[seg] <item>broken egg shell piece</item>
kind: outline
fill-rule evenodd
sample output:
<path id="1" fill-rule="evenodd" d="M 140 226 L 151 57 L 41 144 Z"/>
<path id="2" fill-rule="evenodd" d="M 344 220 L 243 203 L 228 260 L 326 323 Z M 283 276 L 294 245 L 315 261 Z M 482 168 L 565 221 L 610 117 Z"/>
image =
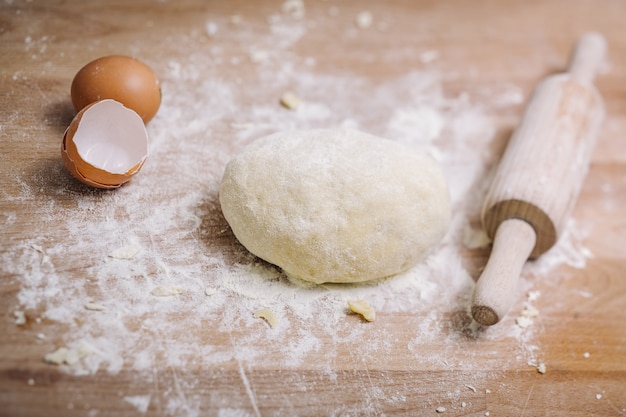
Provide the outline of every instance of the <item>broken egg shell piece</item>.
<path id="1" fill-rule="evenodd" d="M 83 109 L 75 116 L 63 137 L 62 156 L 67 169 L 72 175 L 85 184 L 98 188 L 116 188 L 127 182 L 136 173 L 140 170 L 148 155 L 148 135 L 143 121 L 137 113 L 111 98 L 90 104 Z"/>

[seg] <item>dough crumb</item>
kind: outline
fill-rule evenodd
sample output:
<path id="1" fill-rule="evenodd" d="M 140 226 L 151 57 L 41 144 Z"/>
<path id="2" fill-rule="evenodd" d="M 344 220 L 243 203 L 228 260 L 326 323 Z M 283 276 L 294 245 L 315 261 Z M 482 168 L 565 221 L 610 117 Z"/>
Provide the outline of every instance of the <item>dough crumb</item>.
<path id="1" fill-rule="evenodd" d="M 47 254 L 42 246 L 35 244 L 34 244 L 30 247 L 42 255 L 41 263 L 42 265 L 45 263 L 49 263 L 50 261 L 49 255 Z"/>
<path id="2" fill-rule="evenodd" d="M 443 413 L 447 410 L 445 409 L 447 408 L 440 406 L 435 409 L 435 411 L 438 413 Z"/>
<path id="3" fill-rule="evenodd" d="M 541 295 L 540 291 L 529 291 L 527 295 L 527 298 L 528 302 L 533 302 L 537 300 L 540 296 Z"/>
<path id="4" fill-rule="evenodd" d="M 541 363 L 537 365 L 532 363 L 527 364 L 530 366 L 534 366 L 541 375 L 545 374 L 547 369 L 546 370 L 546 365 L 545 363 Z"/>
<path id="5" fill-rule="evenodd" d="M 166 297 L 175 296 L 179 295 L 183 293 L 183 290 L 179 287 L 168 285 L 170 286 L 158 286 L 152 290 L 150 294 L 157 297 Z"/>
<path id="6" fill-rule="evenodd" d="M 270 328 L 274 328 L 276 327 L 278 323 L 278 319 L 274 312 L 269 309 L 265 308 L 260 308 L 254 312 L 254 316 L 258 318 L 260 318 L 266 321 L 270 327 Z"/>
<path id="7" fill-rule="evenodd" d="M 523 316 L 520 316 L 516 318 L 516 324 L 521 328 L 526 328 L 532 325 L 533 324 L 533 320 L 531 318 Z"/>
<path id="8" fill-rule="evenodd" d="M 539 310 L 535 308 L 535 307 L 531 305 L 527 305 L 521 313 L 520 315 L 523 317 L 531 318 L 536 317 L 539 315 Z"/>
<path id="9" fill-rule="evenodd" d="M 477 392 L 477 390 L 474 386 L 467 384 L 464 386 L 475 393 Z"/>
<path id="10" fill-rule="evenodd" d="M 290 110 L 295 110 L 299 107 L 301 103 L 301 99 L 294 93 L 290 91 L 288 91 L 283 94 L 280 99 L 280 104 L 284 107 Z"/>
<path id="11" fill-rule="evenodd" d="M 93 353 L 98 353 L 97 349 L 86 341 L 81 340 L 76 348 L 72 348 L 62 347 L 51 353 L 46 354 L 44 357 L 44 361 L 50 364 L 57 365 L 67 364 L 71 366 L 77 363 L 82 359 Z"/>
<path id="12" fill-rule="evenodd" d="M 106 308 L 102 305 L 97 303 L 89 302 L 84 305 L 85 309 L 92 311 L 104 311 L 105 309 Z"/>
<path id="13" fill-rule="evenodd" d="M 589 352 L 585 352 L 584 354 L 583 352 L 583 356 L 584 358 L 588 358 L 590 357 L 590 353 Z"/>
<path id="14" fill-rule="evenodd" d="M 69 364 L 72 360 L 72 355 L 70 355 L 70 350 L 64 347 L 62 347 L 51 353 L 45 354 L 44 360 L 48 363 L 55 365 L 60 365 L 65 363 Z"/>
<path id="15" fill-rule="evenodd" d="M 464 408 L 465 408 L 467 404 L 465 403 L 467 402 L 461 402 L 461 407 Z"/>
<path id="16" fill-rule="evenodd" d="M 547 370 L 545 363 L 541 363 L 537 364 L 531 361 L 530 360 L 527 364 L 532 367 L 536 368 L 537 372 L 541 374 L 545 374 Z"/>
<path id="17" fill-rule="evenodd" d="M 15 321 L 15 325 L 20 326 L 25 325 L 26 323 L 26 317 L 24 312 L 19 310 L 15 310 L 13 313 L 13 314 Z"/>
<path id="18" fill-rule="evenodd" d="M 216 294 L 217 293 L 217 289 L 213 287 L 206 287 L 204 293 L 207 296 L 211 296 Z"/>
<path id="19" fill-rule="evenodd" d="M 44 254 L 45 252 L 42 246 L 36 244 L 32 244 L 31 247 L 31 248 L 40 253 Z"/>
<path id="20" fill-rule="evenodd" d="M 541 364 L 538 364 L 536 368 L 537 368 L 538 373 L 543 374 L 547 373 L 546 372 L 546 365 L 543 363 L 539 363 Z"/>
<path id="21" fill-rule="evenodd" d="M 482 248 L 487 246 L 491 243 L 491 239 L 490 239 L 485 231 L 481 229 L 473 229 L 468 226 L 464 232 L 463 241 L 464 246 L 469 249 L 475 249 Z"/>
<path id="22" fill-rule="evenodd" d="M 596 394 L 596 399 L 600 400 L 602 398 L 602 394 Z"/>
<path id="23" fill-rule="evenodd" d="M 531 304 L 538 299 L 540 295 L 540 291 L 530 291 L 527 295 L 527 300 L 524 308 L 516 319 L 516 324 L 521 328 L 527 328 L 533 324 L 533 319 L 539 316 L 539 310 Z"/>
<path id="24" fill-rule="evenodd" d="M 349 308 L 353 312 L 361 315 L 366 321 L 371 322 L 375 320 L 375 312 L 371 306 L 367 302 L 363 300 L 358 300 L 354 301 L 348 301 Z"/>
<path id="25" fill-rule="evenodd" d="M 137 255 L 141 251 L 141 247 L 134 243 L 124 246 L 119 248 L 111 252 L 108 256 L 115 259 L 124 259 L 126 260 L 131 259 Z"/>

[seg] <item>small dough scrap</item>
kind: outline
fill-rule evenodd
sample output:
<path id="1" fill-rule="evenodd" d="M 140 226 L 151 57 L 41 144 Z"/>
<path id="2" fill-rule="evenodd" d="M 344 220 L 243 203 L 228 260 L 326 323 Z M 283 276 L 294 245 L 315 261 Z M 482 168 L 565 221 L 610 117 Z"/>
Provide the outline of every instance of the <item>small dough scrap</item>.
<path id="1" fill-rule="evenodd" d="M 84 305 L 85 309 L 92 311 L 103 311 L 107 309 L 102 305 L 97 303 L 89 302 Z"/>
<path id="2" fill-rule="evenodd" d="M 545 374 L 547 372 L 547 368 L 545 364 L 546 363 L 541 363 L 537 364 L 529 361 L 528 363 L 528 367 L 529 366 L 536 368 L 537 372 L 541 374 Z"/>
<path id="3" fill-rule="evenodd" d="M 281 96 L 280 101 L 281 105 L 290 110 L 294 110 L 298 108 L 301 103 L 301 99 L 294 93 L 290 91 L 288 91 Z"/>
<path id="4" fill-rule="evenodd" d="M 354 301 L 348 301 L 349 308 L 353 312 L 361 315 L 366 321 L 371 322 L 375 320 L 375 312 L 371 306 L 367 302 L 363 300 L 358 300 Z"/>
<path id="5" fill-rule="evenodd" d="M 14 310 L 13 314 L 15 321 L 15 325 L 20 326 L 24 325 L 27 323 L 26 316 L 24 312 L 19 310 Z"/>
<path id="6" fill-rule="evenodd" d="M 520 316 L 529 318 L 533 318 L 538 316 L 539 314 L 539 310 L 533 306 L 528 304 L 520 314 Z"/>
<path id="7" fill-rule="evenodd" d="M 84 340 L 80 340 L 77 347 L 73 348 L 62 347 L 51 353 L 46 354 L 44 357 L 45 362 L 55 365 L 60 365 L 64 364 L 72 366 L 79 362 L 82 359 L 93 353 L 102 354 L 93 346 Z"/>
<path id="8" fill-rule="evenodd" d="M 361 282 L 388 277 L 403 272 L 416 265 L 440 242 L 449 227 L 451 212 L 447 181 L 441 168 L 434 159 L 399 143 L 351 129 L 317 129 L 319 130 L 281 132 L 256 140 L 228 163 L 220 185 L 219 198 L 223 214 L 237 238 L 251 253 L 283 269 L 289 276 L 319 284 L 328 282 L 343 283 Z"/>
<path id="9" fill-rule="evenodd" d="M 151 292 L 152 295 L 158 297 L 165 297 L 176 296 L 182 294 L 183 292 L 182 288 L 174 286 L 168 285 L 164 286 L 158 286 L 154 288 Z"/>
<path id="10" fill-rule="evenodd" d="M 278 323 L 278 319 L 274 312 L 267 308 L 260 308 L 254 312 L 254 316 L 258 318 L 260 318 L 266 321 L 271 328 L 275 328 L 276 327 Z"/>
<path id="11" fill-rule="evenodd" d="M 137 255 L 141 250 L 141 246 L 135 243 L 131 243 L 127 245 L 114 250 L 108 256 L 115 259 L 122 259 L 127 260 L 131 259 Z"/>
<path id="12" fill-rule="evenodd" d="M 70 364 L 70 362 L 74 363 L 72 357 L 75 355 L 71 355 L 69 349 L 65 347 L 62 347 L 51 353 L 46 354 L 44 358 L 45 362 L 56 365 L 60 365 L 65 363 Z"/>
<path id="13" fill-rule="evenodd" d="M 524 316 L 520 316 L 516 318 L 516 324 L 521 328 L 526 328 L 532 325 L 533 323 L 533 319 L 529 317 Z"/>
<path id="14" fill-rule="evenodd" d="M 547 370 L 546 365 L 543 363 L 539 363 L 536 368 L 539 374 L 545 374 Z"/>

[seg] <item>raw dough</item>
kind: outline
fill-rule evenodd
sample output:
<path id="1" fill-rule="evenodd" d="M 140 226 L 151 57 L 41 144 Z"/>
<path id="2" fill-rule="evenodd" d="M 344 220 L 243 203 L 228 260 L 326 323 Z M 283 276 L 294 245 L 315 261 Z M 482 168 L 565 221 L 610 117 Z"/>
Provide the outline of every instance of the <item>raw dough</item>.
<path id="1" fill-rule="evenodd" d="M 258 318 L 261 318 L 265 320 L 271 328 L 275 328 L 278 324 L 278 318 L 274 313 L 274 312 L 267 308 L 260 308 L 254 312 L 254 316 Z"/>
<path id="2" fill-rule="evenodd" d="M 358 300 L 354 301 L 350 300 L 348 303 L 350 310 L 355 313 L 360 314 L 366 321 L 371 322 L 375 320 L 375 312 L 373 308 L 364 300 Z"/>
<path id="3" fill-rule="evenodd" d="M 392 141 L 354 130 L 325 129 L 321 130 L 280 132 L 255 141 L 227 165 L 220 187 L 219 198 L 223 213 L 238 240 L 253 254 L 280 267 L 290 276 L 317 283 L 334 282 L 359 282 L 390 276 L 406 270 L 418 263 L 446 233 L 450 219 L 450 206 L 447 182 L 441 169 L 432 158 Z"/>

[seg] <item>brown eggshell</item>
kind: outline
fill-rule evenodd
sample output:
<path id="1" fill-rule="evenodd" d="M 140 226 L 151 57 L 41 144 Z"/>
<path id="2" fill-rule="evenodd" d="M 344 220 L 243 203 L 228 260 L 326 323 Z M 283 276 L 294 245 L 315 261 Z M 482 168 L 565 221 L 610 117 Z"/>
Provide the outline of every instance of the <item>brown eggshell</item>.
<path id="1" fill-rule="evenodd" d="M 113 99 L 138 113 L 145 123 L 151 120 L 157 112 L 161 102 L 161 95 L 160 82 L 152 69 L 138 59 L 121 55 L 113 55 L 97 59 L 84 66 L 75 76 L 71 85 L 71 99 L 77 112 L 81 110 L 86 106 L 94 102 L 106 99 Z"/>
<path id="2" fill-rule="evenodd" d="M 132 176 L 138 172 L 145 162 L 148 152 L 148 138 L 143 121 L 134 111 L 113 100 L 103 100 L 88 105 L 77 114 L 64 134 L 62 145 L 62 157 L 66 167 L 73 176 L 85 184 L 98 188 L 116 188 L 129 181 Z"/>
<path id="3" fill-rule="evenodd" d="M 66 140 L 66 135 L 63 139 L 62 150 L 62 155 L 63 161 L 70 174 L 80 181 L 87 185 L 97 188 L 107 189 L 116 188 L 120 187 L 123 184 L 115 185 L 110 185 L 100 184 L 92 181 L 82 175 L 78 170 L 75 163 L 69 156 L 65 146 Z"/>

